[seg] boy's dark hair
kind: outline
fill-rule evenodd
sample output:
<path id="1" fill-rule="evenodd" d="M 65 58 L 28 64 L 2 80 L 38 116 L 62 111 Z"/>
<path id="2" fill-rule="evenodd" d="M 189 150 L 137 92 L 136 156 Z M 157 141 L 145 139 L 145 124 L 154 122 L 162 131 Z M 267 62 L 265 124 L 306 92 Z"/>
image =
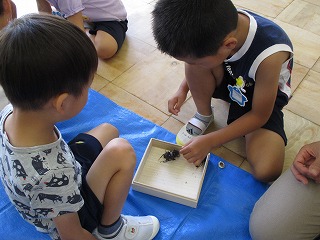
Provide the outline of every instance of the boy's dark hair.
<path id="1" fill-rule="evenodd" d="M 89 83 L 97 69 L 98 61 L 96 50 L 93 44 L 83 31 L 71 23 L 64 19 L 50 15 L 41 14 L 30 14 L 13 21 L 5 28 L 0 32 L 0 82 L 8 99 L 14 106 L 24 110 L 35 110 L 39 109 L 53 97 L 55 97 L 62 93 L 68 93 L 77 97 L 81 95 L 83 88 Z"/>
<path id="2" fill-rule="evenodd" d="M 184 57 L 199 58 L 216 54 L 224 39 L 229 33 L 236 29 L 238 20 L 238 16 L 236 8 L 230 0 L 158 0 L 152 13 L 153 18 L 152 23 L 153 34 L 158 45 L 159 50 L 174 57 Z"/>

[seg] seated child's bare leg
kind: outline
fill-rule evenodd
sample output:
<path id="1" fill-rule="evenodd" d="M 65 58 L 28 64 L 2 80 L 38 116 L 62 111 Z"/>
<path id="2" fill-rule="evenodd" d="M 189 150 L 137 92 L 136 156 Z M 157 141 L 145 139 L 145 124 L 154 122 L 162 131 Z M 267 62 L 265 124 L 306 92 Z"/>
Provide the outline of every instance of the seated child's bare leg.
<path id="1" fill-rule="evenodd" d="M 188 85 L 197 109 L 196 114 L 189 121 L 179 132 L 176 140 L 178 144 L 183 145 L 187 143 L 192 137 L 200 135 L 204 132 L 213 120 L 213 107 L 211 107 L 211 101 L 213 93 L 217 85 L 216 76 L 211 69 L 202 67 L 196 65 L 192 65 L 186 64 L 185 70 L 186 78 Z M 220 74 L 222 79 L 223 75 Z"/>
<path id="2" fill-rule="evenodd" d="M 93 41 L 97 51 L 99 58 L 103 59 L 107 59 L 112 57 L 113 56 L 114 56 L 118 49 L 118 45 L 116 41 L 111 35 L 106 32 L 99 30 L 96 34 Z"/>
<path id="3" fill-rule="evenodd" d="M 212 114 L 211 103 L 211 99 L 216 86 L 216 81 L 214 76 L 211 70 L 207 68 L 202 67 L 195 65 L 190 65 L 186 64 L 185 71 L 186 78 L 187 82 L 198 112 L 202 115 L 208 116 Z"/>
<path id="4" fill-rule="evenodd" d="M 247 159 L 252 168 L 252 173 L 256 179 L 265 182 L 270 182 L 276 180 L 280 175 L 282 171 L 283 167 L 285 151 L 285 145 L 284 141 L 280 135 L 272 131 L 262 128 L 261 128 L 247 135 L 246 136 L 246 147 Z"/>
<path id="5" fill-rule="evenodd" d="M 125 140 L 120 138 L 115 138 L 108 143 L 104 148 L 90 169 L 87 175 L 87 180 L 88 184 L 97 197 L 103 204 L 106 211 L 102 214 L 101 224 L 106 225 L 114 223 L 119 217 L 121 213 L 123 205 L 126 199 L 131 183 L 136 162 L 135 154 L 133 149 L 129 143 Z"/>
<path id="6" fill-rule="evenodd" d="M 102 215 L 100 226 L 95 230 L 94 235 L 99 239 L 103 239 L 102 234 L 111 238 L 119 233 L 117 239 L 125 239 L 124 234 L 125 236 L 126 231 L 120 231 L 128 226 L 125 225 L 130 221 L 136 228 L 140 228 L 138 221 L 144 224 L 138 231 L 140 235 L 129 236 L 136 239 L 141 237 L 145 239 L 155 236 L 159 229 L 159 221 L 154 217 L 149 216 L 145 217 L 141 217 L 121 216 L 122 209 L 128 194 L 131 184 L 136 163 L 136 158 L 134 150 L 128 141 L 118 137 L 118 132 L 116 128 L 108 124 L 103 124 L 98 127 L 88 132 L 99 140 L 104 148 L 91 167 L 86 178 L 88 184 L 97 197 L 104 206 L 105 210 Z"/>
<path id="7" fill-rule="evenodd" d="M 107 123 L 103 123 L 91 130 L 86 133 L 89 134 L 95 137 L 101 144 L 103 148 L 113 139 L 119 137 L 119 133 L 117 128 L 112 125 Z"/>

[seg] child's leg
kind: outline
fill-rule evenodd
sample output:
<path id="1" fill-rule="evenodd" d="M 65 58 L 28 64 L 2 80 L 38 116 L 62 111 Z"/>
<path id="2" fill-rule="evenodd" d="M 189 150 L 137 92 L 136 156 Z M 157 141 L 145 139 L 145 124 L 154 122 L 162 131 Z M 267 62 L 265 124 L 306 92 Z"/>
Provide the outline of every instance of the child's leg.
<path id="1" fill-rule="evenodd" d="M 315 236 L 320 233 L 320 185 L 311 181 L 306 185 L 304 185 L 295 178 L 290 169 L 289 169 L 284 173 L 274 182 L 263 196 L 259 199 L 254 208 L 250 220 L 250 232 L 253 239 L 265 240 L 274 239 L 290 240 L 297 239 L 314 239 Z"/>
<path id="2" fill-rule="evenodd" d="M 101 218 L 99 230 L 103 229 L 103 234 L 108 236 L 108 238 L 112 238 L 117 234 L 119 239 L 125 239 L 124 234 L 132 234 L 127 238 L 137 239 L 141 238 L 148 239 L 154 237 L 157 233 L 159 229 L 159 223 L 157 219 L 151 216 L 143 217 L 132 217 L 128 216 L 124 217 L 120 216 L 124 204 L 130 188 L 136 163 L 136 158 L 134 150 L 128 141 L 117 137 L 119 132 L 112 126 L 108 124 L 104 124 L 88 132 L 99 140 L 101 144 L 104 148 L 92 165 L 87 174 L 86 179 L 87 183 L 92 191 L 103 205 L 104 210 Z M 129 226 L 134 227 L 136 232 L 129 233 L 126 229 Z M 103 239 L 97 231 L 95 228 L 95 236 L 99 239 Z"/>
<path id="3" fill-rule="evenodd" d="M 110 58 L 115 55 L 117 51 L 121 48 L 125 38 L 127 29 L 127 21 L 106 21 L 102 22 L 94 22 L 93 25 L 94 25 L 93 29 L 89 30 L 90 36 L 96 48 L 98 55 L 101 59 L 106 59 Z"/>
<path id="4" fill-rule="evenodd" d="M 130 187 L 136 162 L 135 153 L 131 145 L 126 140 L 119 138 L 115 138 L 119 135 L 117 131 L 112 125 L 104 124 L 88 132 L 88 134 L 92 135 L 98 139 L 103 147 L 103 149 L 89 170 L 86 178 L 88 184 L 97 197 L 104 206 L 104 208 L 109 210 L 104 212 L 103 214 L 101 222 L 104 226 L 110 224 L 116 221 L 120 215 Z"/>
<path id="5" fill-rule="evenodd" d="M 192 65 L 186 64 L 185 69 L 185 74 L 188 85 L 194 101 L 197 108 L 197 112 L 201 114 L 207 116 L 212 114 L 211 104 L 211 100 L 213 93 L 218 85 L 217 79 L 222 79 L 223 75 L 223 69 L 221 65 L 214 71 L 208 68 L 201 67 L 197 65 Z"/>
<path id="6" fill-rule="evenodd" d="M 117 128 L 112 125 L 107 123 L 104 123 L 87 132 L 87 134 L 89 134 L 95 137 L 101 144 L 103 148 L 113 139 L 119 137 L 119 133 Z"/>
<path id="7" fill-rule="evenodd" d="M 185 68 L 185 72 L 186 80 L 196 106 L 197 110 L 196 114 L 192 117 L 186 125 L 182 127 L 178 134 L 177 133 L 176 142 L 180 145 L 184 145 L 191 139 L 196 136 L 203 134 L 204 132 L 213 120 L 213 111 L 211 105 L 211 99 L 214 92 L 216 88 L 220 83 L 223 77 L 224 71 L 222 65 L 218 67 L 214 70 L 195 65 L 186 64 Z"/>
<path id="8" fill-rule="evenodd" d="M 266 182 L 270 182 L 276 180 L 280 175 L 282 171 L 283 167 L 285 151 L 285 147 L 287 140 L 284 128 L 283 114 L 281 108 L 275 106 L 271 115 L 269 119 L 265 125 L 261 128 L 254 131 L 246 135 L 246 145 L 247 159 L 250 164 L 252 168 L 252 172 L 256 179 Z"/>
<path id="9" fill-rule="evenodd" d="M 94 44 L 96 48 L 99 58 L 103 59 L 107 59 L 112 57 L 113 56 L 114 56 L 118 49 L 118 45 L 115 39 L 109 34 L 103 31 L 97 31 L 97 33 L 94 39 Z"/>
<path id="10" fill-rule="evenodd" d="M 252 168 L 252 172 L 255 178 L 261 181 L 265 182 L 269 182 L 273 181 L 278 178 L 282 171 L 284 159 L 285 149 L 285 144 L 283 138 L 279 134 L 267 129 L 261 128 L 251 133 L 246 135 L 246 147 L 247 159 Z"/>

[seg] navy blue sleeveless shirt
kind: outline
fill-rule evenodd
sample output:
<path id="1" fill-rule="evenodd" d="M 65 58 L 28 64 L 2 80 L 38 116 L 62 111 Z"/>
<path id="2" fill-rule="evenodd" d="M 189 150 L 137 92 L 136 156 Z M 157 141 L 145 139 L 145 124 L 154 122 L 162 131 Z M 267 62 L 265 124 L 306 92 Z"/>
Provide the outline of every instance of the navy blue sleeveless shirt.
<path id="1" fill-rule="evenodd" d="M 274 53 L 282 51 L 290 52 L 290 58 L 283 64 L 279 78 L 279 85 L 277 97 L 275 104 L 281 109 L 287 104 L 291 96 L 291 89 L 290 85 L 291 79 L 291 73 L 293 62 L 293 47 L 291 42 L 285 31 L 272 21 L 250 12 L 242 10 L 237 11 L 247 16 L 250 20 L 249 32 L 246 40 L 242 47 L 231 57 L 225 60 L 225 73 L 228 83 L 227 87 L 228 89 L 230 106 L 228 124 L 252 109 L 252 101 L 255 83 L 255 77 L 257 69 L 262 61 Z"/>

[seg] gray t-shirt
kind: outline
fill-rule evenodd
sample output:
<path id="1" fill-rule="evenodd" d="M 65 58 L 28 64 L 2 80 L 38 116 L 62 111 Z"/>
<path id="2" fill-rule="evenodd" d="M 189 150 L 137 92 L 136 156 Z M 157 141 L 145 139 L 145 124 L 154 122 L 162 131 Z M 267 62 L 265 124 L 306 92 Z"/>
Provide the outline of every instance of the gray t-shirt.
<path id="1" fill-rule="evenodd" d="M 51 239 L 59 239 L 53 220 L 53 218 L 66 213 L 77 212 L 84 204 L 83 198 L 80 194 L 81 178 L 81 166 L 75 159 L 70 149 L 61 136 L 59 130 L 55 128 L 58 140 L 52 143 L 44 145 L 31 147 L 15 147 L 11 145 L 4 129 L 4 123 L 6 119 L 12 112 L 12 105 L 7 105 L 2 111 L 0 115 L 0 176 L 6 192 L 9 198 L 21 216 L 27 221 L 35 226 L 38 231 L 50 234 Z"/>
<path id="2" fill-rule="evenodd" d="M 127 13 L 125 8 L 121 0 L 48 0 L 55 8 L 67 18 L 81 11 L 85 17 L 86 21 L 90 22 L 105 21 L 124 21 L 127 17 Z"/>

